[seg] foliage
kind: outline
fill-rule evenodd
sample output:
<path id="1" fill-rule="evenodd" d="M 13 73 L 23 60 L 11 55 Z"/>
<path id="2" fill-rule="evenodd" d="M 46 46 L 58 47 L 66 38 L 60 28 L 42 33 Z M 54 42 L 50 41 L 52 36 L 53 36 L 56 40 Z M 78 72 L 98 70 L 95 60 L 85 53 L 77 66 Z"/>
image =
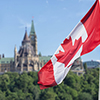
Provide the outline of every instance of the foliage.
<path id="1" fill-rule="evenodd" d="M 82 92 L 84 93 L 80 93 L 78 97 L 79 100 L 93 100 L 92 97 L 93 96 L 88 93 Z"/>
<path id="2" fill-rule="evenodd" d="M 71 72 L 70 71 L 64 80 L 61 84 L 47 89 L 41 90 L 40 89 L 38 84 L 37 83 L 38 79 L 37 74 L 37 72 L 27 72 L 29 73 L 23 72 L 22 74 L 14 73 L 9 72 L 2 75 L 0 75 L 0 100 L 98 100 L 98 96 L 99 80 L 99 69 L 89 69 L 85 68 L 86 72 L 83 76 L 78 76 L 75 74 Z"/>

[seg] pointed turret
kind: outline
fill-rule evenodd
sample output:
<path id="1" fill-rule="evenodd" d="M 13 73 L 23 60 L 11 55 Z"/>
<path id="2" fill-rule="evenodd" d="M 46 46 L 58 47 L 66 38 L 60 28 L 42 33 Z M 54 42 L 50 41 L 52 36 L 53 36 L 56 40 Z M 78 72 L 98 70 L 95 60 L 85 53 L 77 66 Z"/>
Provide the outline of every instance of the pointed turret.
<path id="1" fill-rule="evenodd" d="M 16 72 L 17 66 L 17 48 L 15 44 L 14 53 L 14 60 L 15 70 Z"/>
<path id="2" fill-rule="evenodd" d="M 28 37 L 27 33 L 25 33 L 23 41 L 30 41 L 30 39 Z"/>
<path id="3" fill-rule="evenodd" d="M 27 30 L 26 28 L 24 37 L 22 43 L 22 44 L 30 42 L 30 39 L 27 34 Z"/>
<path id="4" fill-rule="evenodd" d="M 17 48 L 15 44 L 14 52 L 17 53 Z"/>
<path id="5" fill-rule="evenodd" d="M 16 60 L 17 54 L 17 48 L 15 44 L 14 53 L 14 57 Z"/>
<path id="6" fill-rule="evenodd" d="M 33 21 L 32 19 L 31 29 L 30 33 L 31 35 L 35 35 L 35 30 Z"/>

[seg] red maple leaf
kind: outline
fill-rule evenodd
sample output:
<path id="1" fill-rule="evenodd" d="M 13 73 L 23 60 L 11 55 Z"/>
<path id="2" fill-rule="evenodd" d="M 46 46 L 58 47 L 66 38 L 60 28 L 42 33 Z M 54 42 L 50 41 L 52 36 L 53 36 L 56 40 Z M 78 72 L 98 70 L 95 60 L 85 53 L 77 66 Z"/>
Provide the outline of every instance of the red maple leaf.
<path id="1" fill-rule="evenodd" d="M 77 41 L 76 39 L 74 45 L 72 45 L 72 39 L 70 36 L 69 39 L 66 38 L 61 45 L 64 50 L 64 52 L 60 51 L 58 52 L 60 53 L 56 54 L 55 55 L 57 59 L 57 62 L 60 62 L 65 64 L 65 68 L 71 60 L 73 58 L 80 48 L 82 44 L 82 38 L 80 37 Z"/>

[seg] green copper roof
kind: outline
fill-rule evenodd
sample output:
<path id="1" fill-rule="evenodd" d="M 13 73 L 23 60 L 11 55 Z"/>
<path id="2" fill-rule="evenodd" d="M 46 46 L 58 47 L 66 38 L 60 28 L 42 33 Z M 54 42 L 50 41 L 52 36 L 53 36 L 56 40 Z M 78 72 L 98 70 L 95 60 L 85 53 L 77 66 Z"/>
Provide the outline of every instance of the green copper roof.
<path id="1" fill-rule="evenodd" d="M 11 62 L 9 61 L 14 61 L 14 58 L 1 58 L 0 60 L 0 64 L 6 64 Z"/>
<path id="2" fill-rule="evenodd" d="M 39 60 L 45 62 L 45 63 L 49 61 L 51 57 L 52 56 L 43 56 L 39 57 Z"/>
<path id="3" fill-rule="evenodd" d="M 8 58 L 1 58 L 0 60 L 0 64 L 3 64 L 10 63 L 10 61 L 14 61 L 14 58 L 12 57 Z M 48 62 L 50 60 L 51 56 L 42 56 L 38 58 L 40 59 L 39 60 L 44 62 Z"/>
<path id="4" fill-rule="evenodd" d="M 1 58 L 0 60 L 0 64 L 6 64 L 11 62 L 9 61 L 14 61 L 14 58 L 12 57 L 8 58 Z M 51 57 L 52 56 L 43 56 L 39 57 L 39 60 L 45 62 L 45 63 L 49 61 Z"/>
<path id="5" fill-rule="evenodd" d="M 31 30 L 30 34 L 33 35 L 35 34 L 35 30 L 33 21 L 32 19 Z"/>

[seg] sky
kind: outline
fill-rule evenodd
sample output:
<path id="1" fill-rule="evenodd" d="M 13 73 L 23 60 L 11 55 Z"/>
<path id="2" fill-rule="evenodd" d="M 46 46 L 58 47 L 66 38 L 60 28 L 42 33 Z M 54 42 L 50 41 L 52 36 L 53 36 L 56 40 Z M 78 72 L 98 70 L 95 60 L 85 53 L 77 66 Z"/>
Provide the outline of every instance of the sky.
<path id="1" fill-rule="evenodd" d="M 94 0 L 4 0 L 0 1 L 0 55 L 5 54 L 5 57 L 14 57 L 14 48 L 16 45 L 18 51 L 19 49 L 25 33 L 25 27 L 27 27 L 27 31 L 28 35 L 29 35 L 31 28 L 31 23 L 33 19 L 34 23 L 35 31 L 36 32 L 38 44 L 38 54 L 40 51 L 42 55 L 45 56 L 52 55 L 54 54 L 56 50 L 62 42 L 68 35 L 87 12 L 93 4 L 96 1 Z M 82 56 L 82 60 L 85 61 L 95 60 L 96 61 L 100 61 L 100 46 L 98 46 L 95 50 L 90 53 L 86 54 L 87 55 Z M 35 16 L 34 17 L 34 18 L 31 17 Z"/>

